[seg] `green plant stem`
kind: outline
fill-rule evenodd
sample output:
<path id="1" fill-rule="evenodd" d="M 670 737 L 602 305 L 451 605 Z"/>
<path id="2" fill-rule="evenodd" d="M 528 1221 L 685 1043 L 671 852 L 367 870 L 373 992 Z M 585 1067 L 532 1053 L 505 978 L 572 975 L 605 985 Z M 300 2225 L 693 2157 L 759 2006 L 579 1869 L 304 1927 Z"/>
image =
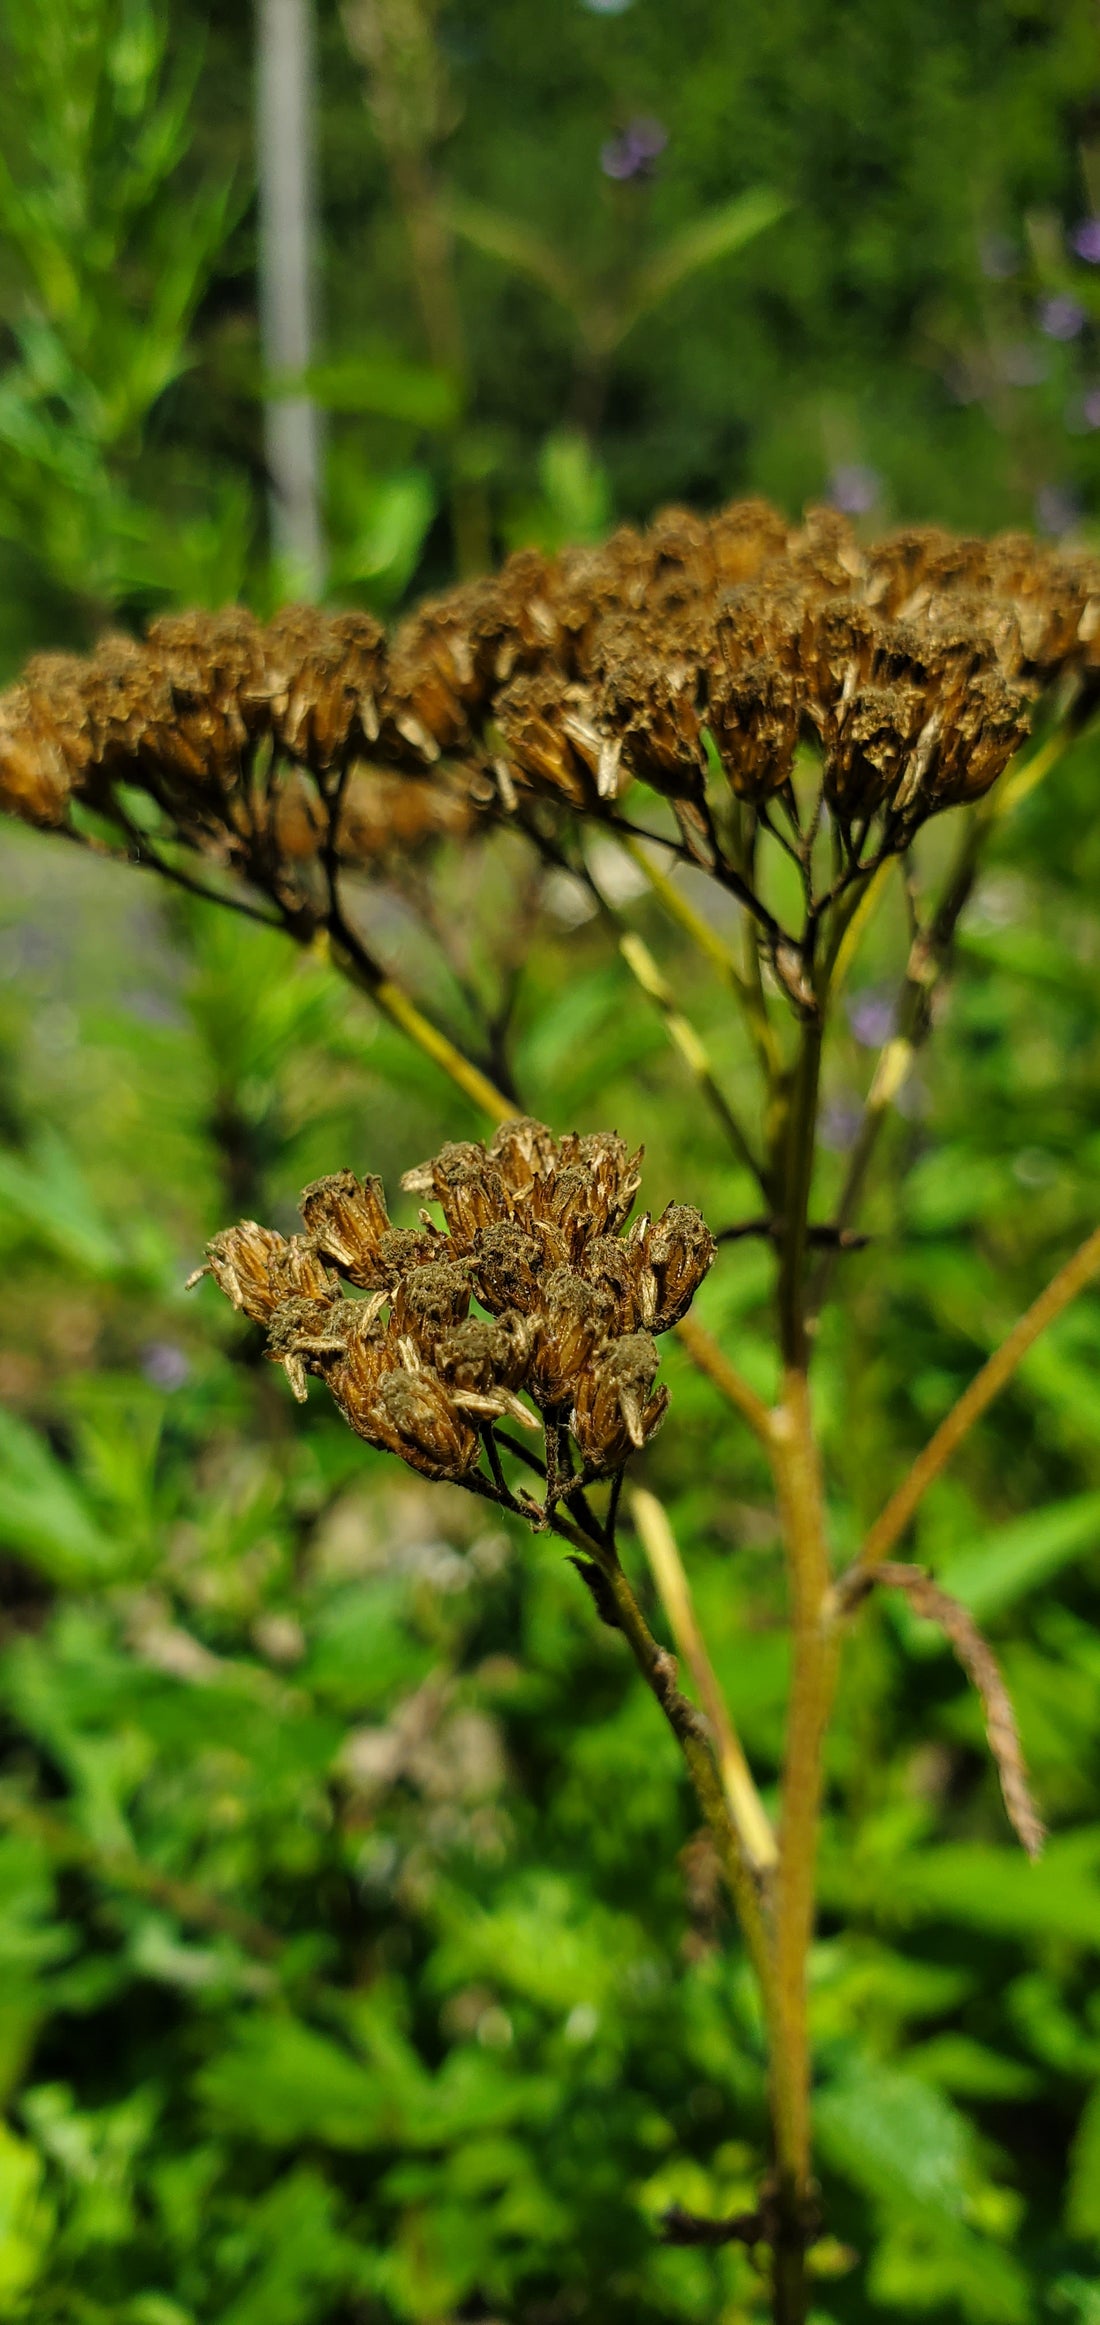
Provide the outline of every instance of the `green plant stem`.
<path id="1" fill-rule="evenodd" d="M 769 1070 L 778 1072 L 780 1060 L 775 1032 L 768 1015 L 759 970 L 759 955 L 754 941 L 752 955 L 756 975 L 746 974 L 719 935 L 695 908 L 671 879 L 653 862 L 646 845 L 633 835 L 623 835 L 622 846 L 641 871 L 669 917 L 681 927 L 702 954 L 733 989 L 742 1007 L 761 1061 Z"/>
<path id="2" fill-rule="evenodd" d="M 775 1895 L 775 2018 L 773 2031 L 772 2094 L 779 2218 L 775 2250 L 774 2311 L 776 2325 L 802 2325 L 806 2314 L 805 2246 L 812 2198 L 807 1960 L 813 1931 L 818 1828 L 823 1780 L 823 1743 L 834 1696 L 840 1639 L 829 1617 L 831 1591 L 819 1466 L 805 1370 L 794 1366 L 786 1373 L 782 1402 L 772 1419 L 773 1463 L 790 1574 L 793 1651 Z"/>
<path id="3" fill-rule="evenodd" d="M 770 1450 L 772 1417 L 768 1407 L 738 1371 L 705 1327 L 689 1314 L 674 1328 L 677 1338 L 696 1367 L 741 1415 L 762 1444 Z"/>
<path id="4" fill-rule="evenodd" d="M 777 1294 L 780 1346 L 785 1365 L 796 1370 L 805 1370 L 807 1355 L 805 1280 L 809 1203 L 815 1152 L 817 1107 L 825 1016 L 823 1005 L 816 1016 L 803 1024 L 799 1054 L 789 1083 L 784 1131 L 783 1197 L 781 1207 L 783 1222 Z"/>
<path id="5" fill-rule="evenodd" d="M 344 935 L 328 934 L 327 949 L 333 966 L 367 994 L 379 1010 L 426 1056 L 432 1060 L 471 1101 L 495 1123 L 510 1119 L 516 1114 L 516 1100 L 510 1099 L 421 1011 L 404 989 L 377 964 L 357 939 L 353 946 Z"/>
<path id="6" fill-rule="evenodd" d="M 759 1876 L 769 1875 L 777 1862 L 775 1834 L 758 1793 L 700 1630 L 688 1579 L 667 1512 L 656 1496 L 643 1489 L 635 1489 L 629 1496 L 630 1515 L 648 1561 L 679 1652 L 685 1660 L 712 1729 L 728 1807 L 750 1867 Z"/>
<path id="7" fill-rule="evenodd" d="M 641 937 L 630 931 L 620 937 L 620 951 L 636 981 L 661 1012 L 669 1040 L 683 1058 L 726 1135 L 735 1154 L 766 1195 L 768 1191 L 762 1166 L 717 1080 L 703 1042 L 693 1026 L 676 1005 L 675 996 Z"/>
<path id="8" fill-rule="evenodd" d="M 1006 1384 L 1037 1338 L 1091 1280 L 1100 1274 L 1100 1231 L 1098 1227 L 1087 1237 L 1009 1333 L 956 1402 L 915 1461 L 904 1481 L 887 1503 L 865 1537 L 856 1564 L 861 1567 L 875 1567 L 887 1557 L 911 1521 L 922 1498 L 967 1435 Z"/>
<path id="9" fill-rule="evenodd" d="M 589 1550 L 604 1574 L 619 1624 L 642 1675 L 676 1736 L 701 1810 L 713 1838 L 726 1883 L 739 1918 L 761 1991 L 766 2019 L 772 2026 L 775 2013 L 775 1984 L 770 1936 L 758 1884 L 731 1818 L 711 1741 L 704 1720 L 678 1687 L 675 1660 L 652 1636 L 617 1554 Z"/>
<path id="10" fill-rule="evenodd" d="M 897 1030 L 880 1051 L 834 1217 L 842 1232 L 855 1219 L 882 1130 L 932 1025 L 934 997 L 951 967 L 957 925 L 973 890 L 986 840 L 994 828 L 1046 777 L 1068 747 L 1071 736 L 1061 727 L 995 787 L 971 814 L 963 830 L 941 898 L 927 929 L 913 943 L 897 1006 Z M 835 985 L 847 970 L 890 866 L 880 866 L 847 922 L 837 953 Z M 809 1300 L 810 1315 L 818 1313 L 831 1289 L 837 1258 L 837 1248 L 825 1252 L 813 1276 Z"/>

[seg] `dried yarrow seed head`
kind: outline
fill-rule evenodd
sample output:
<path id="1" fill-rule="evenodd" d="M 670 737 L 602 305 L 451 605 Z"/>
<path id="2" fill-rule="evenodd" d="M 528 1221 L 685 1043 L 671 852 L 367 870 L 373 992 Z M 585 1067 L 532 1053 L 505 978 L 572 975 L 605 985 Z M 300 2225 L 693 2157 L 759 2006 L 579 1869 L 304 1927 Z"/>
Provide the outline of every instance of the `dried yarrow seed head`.
<path id="1" fill-rule="evenodd" d="M 0 703 L 0 805 L 34 823 L 59 826 L 80 801 L 133 835 L 128 802 L 135 787 L 152 796 L 166 832 L 263 888 L 303 935 L 326 918 L 330 863 L 377 865 L 504 811 L 541 830 L 548 806 L 594 818 L 612 813 L 635 778 L 657 787 L 690 822 L 717 760 L 737 797 L 761 809 L 789 784 L 799 739 L 817 738 L 827 803 L 843 825 L 881 818 L 884 847 L 904 846 L 920 821 L 995 782 L 1036 698 L 1056 683 L 1079 720 L 1100 695 L 1100 561 L 1009 534 L 985 543 L 912 527 L 867 546 L 838 511 L 814 509 L 794 528 L 764 503 L 741 502 L 707 519 L 679 508 L 659 512 L 647 532 L 623 527 L 600 547 L 514 556 L 500 571 L 428 602 L 388 639 L 369 615 L 290 606 L 265 627 L 243 609 L 162 617 L 142 641 L 107 636 L 89 658 L 38 656 Z M 994 676 L 1015 691 L 1009 701 L 989 691 Z"/>
<path id="2" fill-rule="evenodd" d="M 267 1355 L 285 1369 L 294 1394 L 303 1400 L 310 1375 L 322 1379 L 348 1425 L 368 1444 L 392 1452 L 426 1476 L 451 1479 L 528 1515 L 536 1506 L 507 1493 L 492 1432 L 503 1421 L 547 1432 L 547 1522 L 564 1493 L 560 1433 L 571 1429 L 582 1460 L 573 1484 L 612 1474 L 651 1438 L 664 1413 L 667 1395 L 653 1386 L 658 1357 L 653 1337 L 678 1321 L 714 1258 L 715 1242 L 697 1211 L 679 1204 L 625 1226 L 639 1186 L 639 1157 L 614 1133 L 554 1136 L 547 1126 L 526 1118 L 503 1124 L 490 1143 L 453 1143 L 406 1175 L 405 1186 L 438 1202 L 447 1226 L 443 1232 L 424 1213 L 420 1229 L 392 1228 L 379 1181 L 344 1169 L 312 1183 L 300 1197 L 306 1237 L 289 1239 L 248 1221 L 212 1239 L 205 1268 L 236 1307 L 267 1329 Z M 326 1262 L 366 1297 L 345 1296 Z"/>

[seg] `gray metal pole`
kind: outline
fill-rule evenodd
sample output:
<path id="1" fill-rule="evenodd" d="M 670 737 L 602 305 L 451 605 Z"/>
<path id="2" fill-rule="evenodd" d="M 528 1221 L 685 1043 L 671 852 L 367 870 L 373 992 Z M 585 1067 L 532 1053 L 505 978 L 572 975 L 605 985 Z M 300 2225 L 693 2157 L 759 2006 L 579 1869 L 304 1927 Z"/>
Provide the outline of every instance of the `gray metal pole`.
<path id="1" fill-rule="evenodd" d="M 315 185 L 313 151 L 314 77 L 311 0 L 257 0 L 256 136 L 259 201 L 259 287 L 261 350 L 265 376 L 275 378 L 305 371 L 313 354 L 313 267 L 315 248 Z M 316 596 L 323 586 L 325 560 L 320 508 L 320 433 L 317 407 L 306 395 L 293 395 L 265 400 L 265 449 L 271 492 L 272 547 L 294 589 Z"/>

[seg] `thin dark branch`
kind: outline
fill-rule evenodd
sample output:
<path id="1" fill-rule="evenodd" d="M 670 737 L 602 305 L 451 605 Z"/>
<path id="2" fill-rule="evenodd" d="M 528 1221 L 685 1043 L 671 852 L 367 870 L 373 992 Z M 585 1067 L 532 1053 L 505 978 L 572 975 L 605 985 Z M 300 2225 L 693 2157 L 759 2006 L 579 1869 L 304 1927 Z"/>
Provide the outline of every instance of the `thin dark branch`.
<path id="1" fill-rule="evenodd" d="M 156 874 L 205 902 L 223 907 L 264 927 L 290 934 L 285 915 L 266 912 L 243 897 L 212 889 L 167 860 L 132 821 L 118 802 L 112 801 L 112 810 L 131 843 L 127 859 L 142 868 L 152 869 Z M 96 848 L 96 852 L 105 854 L 116 861 L 124 860 L 109 849 Z M 73 834 L 83 845 L 82 835 Z"/>
<path id="2" fill-rule="evenodd" d="M 820 1223 L 808 1226 L 806 1240 L 808 1245 L 815 1248 L 843 1251 L 859 1251 L 868 1247 L 874 1237 L 834 1224 Z M 733 1224 L 716 1232 L 715 1239 L 720 1246 L 753 1237 L 765 1238 L 777 1243 L 782 1239 L 784 1224 L 782 1216 L 756 1218 Z"/>

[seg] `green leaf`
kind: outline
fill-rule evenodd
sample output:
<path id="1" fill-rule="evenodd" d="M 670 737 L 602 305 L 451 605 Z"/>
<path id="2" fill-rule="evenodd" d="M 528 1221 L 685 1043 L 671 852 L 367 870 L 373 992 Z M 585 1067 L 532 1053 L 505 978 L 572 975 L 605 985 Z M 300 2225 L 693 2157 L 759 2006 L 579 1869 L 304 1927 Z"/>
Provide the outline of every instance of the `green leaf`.
<path id="1" fill-rule="evenodd" d="M 126 1553 L 99 1529 L 71 1475 L 36 1432 L 17 1417 L 0 1409 L 0 1545 L 39 1569 L 55 1582 L 73 1585 L 104 1580 L 117 1571 Z"/>
<path id="2" fill-rule="evenodd" d="M 1069 2179 L 1066 2203 L 1066 2224 L 1071 2234 L 1100 2242 L 1100 2083 L 1093 2088 L 1082 2111 L 1071 2151 Z"/>
<path id="3" fill-rule="evenodd" d="M 413 468 L 383 478 L 363 495 L 354 513 L 354 532 L 338 558 L 340 574 L 348 580 L 372 584 L 389 600 L 400 595 L 413 573 L 437 509 L 438 497 L 432 479 L 426 470 Z"/>
<path id="4" fill-rule="evenodd" d="M 427 431 L 444 432 L 454 426 L 461 412 L 462 398 L 458 382 L 446 373 L 381 353 L 340 358 L 317 364 L 299 373 L 270 379 L 263 386 L 267 399 L 307 395 L 324 409 L 347 414 L 363 413 L 404 422 Z"/>
<path id="5" fill-rule="evenodd" d="M 947 2032 L 906 2051 L 907 2070 L 961 2098 L 1023 2100 L 1035 2096 L 1040 2082 L 1034 2071 L 959 2032 Z"/>
<path id="6" fill-rule="evenodd" d="M 547 241 L 523 222 L 484 203 L 453 194 L 443 199 L 443 215 L 451 229 L 483 252 L 535 280 L 577 317 L 586 305 L 585 286 Z"/>
<path id="7" fill-rule="evenodd" d="M 937 2091 L 918 2077 L 899 2069 L 860 2061 L 823 2092 L 816 2107 L 819 2147 L 834 2169 L 868 2194 L 892 2208 L 928 2209 L 957 2218 L 962 2214 L 971 2162 L 971 2140 L 964 2117 Z"/>
<path id="8" fill-rule="evenodd" d="M 1063 1568 L 1074 1556 L 1100 1542 L 1100 1493 L 1086 1493 L 1011 1522 L 939 1564 L 937 1579 L 981 1620 L 1000 1613 Z"/>
<path id="9" fill-rule="evenodd" d="M 724 206 L 704 214 L 667 241 L 639 270 L 634 279 L 628 312 L 616 334 L 616 339 L 625 335 L 642 314 L 703 267 L 742 248 L 789 212 L 791 202 L 767 187 L 752 188 Z"/>
<path id="10" fill-rule="evenodd" d="M 89 1193 L 81 1168 L 70 1150 L 54 1131 L 42 1130 L 27 1158 L 12 1152 L 0 1152 L 0 1200 L 12 1221 L 39 1237 L 58 1256 L 96 1276 L 109 1276 L 124 1264 L 124 1255 L 115 1236 L 103 1221 Z"/>
<path id="11" fill-rule="evenodd" d="M 282 2178 L 250 2212 L 248 2231 L 257 2262 L 244 2289 L 219 2316 L 218 2325 L 300 2325 L 332 2315 L 341 2290 L 355 2288 L 362 2280 L 363 2250 L 340 2233 L 337 2224 L 337 2195 L 317 2171 L 303 2167 Z"/>
<path id="12" fill-rule="evenodd" d="M 41 2197 L 42 2162 L 34 2147 L 0 2124 L 0 2315 L 13 2316 L 22 2312 L 21 2297 L 36 2278 L 45 2259 L 53 2225 L 50 2210 Z"/>
<path id="13" fill-rule="evenodd" d="M 385 2089 L 367 2068 L 328 2038 L 295 2019 L 262 2016 L 243 2024 L 234 2040 L 197 2077 L 198 2095 L 213 2115 L 265 2145 L 290 2148 L 314 2139 L 332 2148 L 353 2151 L 372 2147 L 384 2135 L 390 2115 Z"/>
<path id="14" fill-rule="evenodd" d="M 907 1916 L 938 1918 L 1002 1936 L 1025 1939 L 1041 1935 L 1100 1951 L 1100 1883 L 1095 1874 L 1100 1851 L 1100 1830 L 1095 1827 L 1049 1842 L 1039 1864 L 1031 1864 L 1021 1852 L 960 1843 L 922 1851 L 912 1850 L 890 1867 L 889 1906 Z"/>

